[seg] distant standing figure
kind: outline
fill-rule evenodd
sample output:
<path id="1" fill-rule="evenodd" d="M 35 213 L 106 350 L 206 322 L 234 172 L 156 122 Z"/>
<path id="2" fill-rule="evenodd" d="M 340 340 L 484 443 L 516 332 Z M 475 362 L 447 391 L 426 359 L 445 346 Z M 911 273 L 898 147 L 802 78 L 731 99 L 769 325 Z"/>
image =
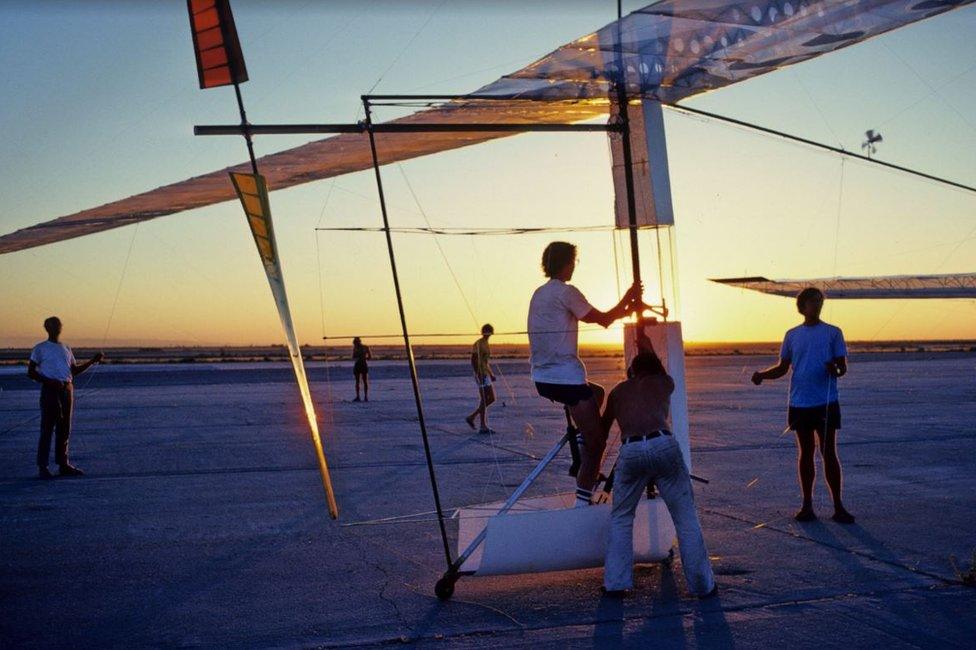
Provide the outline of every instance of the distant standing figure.
<path id="1" fill-rule="evenodd" d="M 82 476 L 83 472 L 69 463 L 68 450 L 73 404 L 73 379 L 103 359 L 104 355 L 100 352 L 84 363 L 77 363 L 70 348 L 59 340 L 62 329 L 61 319 L 52 316 L 44 321 L 44 328 L 48 334 L 48 339 L 34 346 L 31 352 L 28 367 L 28 374 L 31 379 L 41 384 L 40 404 L 41 416 L 37 461 L 39 477 L 43 479 L 54 478 L 48 467 L 52 434 L 55 434 L 55 458 L 61 476 Z"/>
<path id="2" fill-rule="evenodd" d="M 360 402 L 360 381 L 362 382 L 363 390 L 363 401 L 368 401 L 368 392 L 369 388 L 368 377 L 368 365 L 367 361 L 371 359 L 371 352 L 369 347 L 363 344 L 359 337 L 353 338 L 353 346 L 352 357 L 354 361 L 353 371 L 355 379 L 355 384 L 356 396 L 354 402 Z"/>
<path id="3" fill-rule="evenodd" d="M 782 345 L 779 364 L 753 374 L 752 382 L 758 386 L 766 379 L 777 379 L 786 375 L 792 367 L 788 413 L 788 426 L 795 431 L 798 444 L 798 473 L 803 499 L 802 507 L 793 517 L 798 521 L 810 521 L 817 519 L 812 504 L 812 496 L 815 479 L 815 436 L 819 443 L 826 481 L 832 495 L 834 506 L 833 520 L 846 524 L 854 523 L 855 519 L 845 508 L 842 502 L 842 470 L 836 447 L 836 431 L 841 428 L 841 414 L 838 398 L 837 379 L 847 373 L 847 349 L 841 329 L 819 320 L 825 297 L 818 288 L 808 287 L 800 292 L 796 299 L 797 309 L 804 318 L 804 323 L 787 331 Z"/>
<path id="4" fill-rule="evenodd" d="M 481 336 L 472 346 L 471 362 L 479 392 L 479 405 L 465 420 L 471 428 L 475 429 L 474 420 L 475 416 L 480 416 L 480 426 L 479 433 L 488 434 L 496 433 L 488 425 L 487 409 L 496 399 L 493 383 L 496 379 L 490 365 L 490 352 L 489 339 L 494 333 L 493 325 L 486 324 L 481 327 Z"/>
<path id="5" fill-rule="evenodd" d="M 715 596 L 717 590 L 694 501 L 690 477 L 680 448 L 668 427 L 670 397 L 676 387 L 645 336 L 638 339 L 639 352 L 634 358 L 628 371 L 628 379 L 618 384 L 609 394 L 601 421 L 603 432 L 607 436 L 615 419 L 619 423 L 621 443 L 616 467 L 610 530 L 607 545 L 604 578 L 604 592 L 609 596 L 625 596 L 633 586 L 633 527 L 636 508 L 650 482 L 656 486 L 670 513 L 675 526 L 682 563 L 688 589 L 701 599 Z"/>

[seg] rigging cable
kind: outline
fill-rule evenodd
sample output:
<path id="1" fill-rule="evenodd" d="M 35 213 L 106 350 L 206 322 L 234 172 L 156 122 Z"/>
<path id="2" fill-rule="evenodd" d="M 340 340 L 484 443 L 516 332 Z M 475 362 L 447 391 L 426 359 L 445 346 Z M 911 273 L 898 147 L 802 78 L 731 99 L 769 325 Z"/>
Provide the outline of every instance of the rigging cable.
<path id="1" fill-rule="evenodd" d="M 436 234 L 434 234 L 433 240 L 451 277 L 474 324 L 475 328 L 479 328 L 479 321 L 461 285 L 460 281 L 451 264 Z M 428 228 L 431 228 L 430 220 L 406 174 L 403 164 L 397 164 L 398 168 L 405 184 Z M 493 467 L 498 476 L 499 484 L 504 484 L 504 479 L 502 475 L 492 435 L 489 433 L 489 440 L 492 452 Z M 517 402 L 514 392 L 500 368 L 496 366 L 512 399 L 513 404 Z M 485 401 L 485 387 L 478 383 L 479 401 Z M 485 483 L 482 496 L 483 503 L 492 474 L 489 474 L 488 479 Z"/>
<path id="2" fill-rule="evenodd" d="M 101 348 L 105 347 L 117 306 L 133 250 L 140 223 L 137 222 L 132 234 L 122 268 L 111 307 L 109 313 L 102 339 Z M 88 387 L 102 362 L 100 362 L 89 372 L 84 384 L 78 390 L 78 398 L 85 394 Z"/>
<path id="3" fill-rule="evenodd" d="M 431 232 L 434 241 L 459 293 L 476 328 L 480 328 L 480 322 L 474 310 L 463 289 L 459 279 L 452 266 L 442 246 L 436 233 L 432 227 L 427 214 L 420 202 L 418 197 L 406 174 L 402 164 L 397 164 L 404 182 L 412 197 L 417 208 Z M 500 374 L 513 403 L 518 403 L 515 394 L 504 374 L 499 370 Z"/>
<path id="4" fill-rule="evenodd" d="M 880 40 L 881 44 L 896 58 L 907 68 L 908 68 L 917 79 L 927 87 L 930 92 L 929 94 L 937 97 L 950 109 L 972 130 L 976 133 L 976 127 L 965 114 L 948 101 L 936 87 L 922 75 L 903 57 L 893 48 L 887 45 L 884 40 Z"/>
<path id="5" fill-rule="evenodd" d="M 791 68 L 792 75 L 795 80 L 819 115 L 822 121 L 839 146 L 843 147 L 843 141 L 837 134 L 828 121 L 824 112 L 815 98 L 804 83 L 795 68 Z"/>
<path id="6" fill-rule="evenodd" d="M 391 227 L 390 232 L 400 234 L 416 234 L 458 236 L 503 236 L 574 232 L 606 232 L 630 229 L 626 226 L 622 227 L 607 224 L 576 226 L 530 227 L 470 228 L 450 227 L 431 227 L 428 220 L 428 227 Z M 363 232 L 385 233 L 385 230 L 381 227 L 335 226 L 333 227 L 316 227 L 316 231 Z M 633 229 L 640 230 L 652 228 L 654 226 L 634 226 Z M 428 218 L 421 212 L 422 217 Z"/>
<path id="7" fill-rule="evenodd" d="M 886 126 L 897 119 L 902 115 L 927 99 L 931 94 L 936 93 L 943 88 L 952 84 L 957 80 L 967 75 L 976 69 L 976 63 L 955 75 L 941 84 L 932 88 L 932 92 L 927 93 L 901 108 L 892 115 L 879 124 L 879 128 Z"/>
<path id="8" fill-rule="evenodd" d="M 323 340 L 350 340 L 357 337 L 367 339 L 402 338 L 402 334 L 376 334 L 368 335 L 358 334 L 356 335 L 339 335 L 323 336 Z M 416 338 L 427 338 L 436 337 L 445 338 L 468 337 L 472 336 L 473 332 L 441 332 L 414 334 L 411 335 Z M 559 334 L 568 333 L 576 331 L 588 332 L 593 331 L 611 331 L 620 330 L 620 327 L 614 327 L 604 328 L 600 326 L 595 327 L 561 330 L 552 330 L 540 331 L 534 332 L 540 334 Z M 528 330 L 521 330 L 519 331 L 511 331 L 495 332 L 494 336 L 505 336 L 528 335 Z"/>
<path id="9" fill-rule="evenodd" d="M 329 423 L 329 435 L 333 436 L 335 431 L 334 412 L 334 399 L 330 367 L 327 349 L 323 354 L 323 360 L 326 378 L 326 390 L 329 407 L 328 411 Z M 320 311 L 321 333 L 324 337 L 325 332 L 324 287 L 322 280 L 320 245 L 319 236 L 316 230 L 315 237 L 317 273 L 319 293 Z M 330 186 L 321 210 L 316 227 L 320 226 L 329 205 L 336 183 L 334 179 Z"/>
<path id="10" fill-rule="evenodd" d="M 370 95 L 382 81 L 386 74 L 390 72 L 404 55 L 413 43 L 425 29 L 437 13 L 448 0 L 442 0 L 431 12 L 420 27 L 411 37 L 404 46 L 387 67 L 379 76 L 376 81 L 365 94 Z"/>
<path id="11" fill-rule="evenodd" d="M 825 150 L 868 163 L 880 166 L 965 191 L 976 193 L 976 186 L 969 185 L 907 167 L 872 158 L 838 147 L 738 119 L 683 105 L 673 104 L 666 104 L 672 109 L 678 112 L 707 118 L 802 144 L 815 148 Z"/>

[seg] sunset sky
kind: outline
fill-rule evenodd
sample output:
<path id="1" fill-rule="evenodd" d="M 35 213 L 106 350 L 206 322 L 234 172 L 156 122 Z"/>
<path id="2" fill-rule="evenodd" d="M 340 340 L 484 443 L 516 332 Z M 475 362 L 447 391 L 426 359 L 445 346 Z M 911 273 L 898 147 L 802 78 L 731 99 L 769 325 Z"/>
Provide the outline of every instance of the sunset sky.
<path id="1" fill-rule="evenodd" d="M 976 195 L 719 123 L 668 111 L 666 123 L 676 221 L 681 319 L 690 341 L 776 340 L 798 319 L 790 300 L 710 284 L 705 278 L 760 274 L 775 278 L 976 271 Z M 0 5 L 0 84 L 2 233 L 243 161 L 247 153 L 240 138 L 194 138 L 192 125 L 236 122 L 233 89 L 198 90 L 184 1 L 163 2 L 5 2 Z M 242 89 L 252 122 L 349 122 L 359 117 L 362 92 L 469 92 L 616 18 L 614 2 L 236 2 L 232 3 L 251 79 Z M 75 345 L 191 345 L 279 343 L 282 337 L 273 302 L 239 205 L 230 202 L 50 246 L 0 256 L 0 347 L 27 346 L 43 338 L 42 320 L 55 313 L 65 322 L 65 341 Z M 976 9 L 971 6 L 800 65 L 692 99 L 687 104 L 858 151 L 866 128 L 883 132 L 878 158 L 973 185 L 976 178 Z M 528 134 L 383 168 L 393 225 L 454 227 L 588 226 L 613 223 L 607 137 L 595 134 Z M 301 342 L 316 343 L 325 335 L 389 333 L 399 329 L 382 234 L 315 232 L 315 226 L 380 225 L 375 186 L 371 170 L 273 193 L 271 199 L 285 276 Z M 396 239 L 409 319 L 414 332 L 473 332 L 486 320 L 500 331 L 524 329 L 528 298 L 541 280 L 538 257 L 551 236 L 439 238 L 455 281 L 433 237 L 401 234 Z M 976 301 L 829 301 L 825 314 L 853 340 L 976 338 Z M 610 307 L 618 292 L 610 232 L 560 234 L 581 247 L 575 282 L 597 307 Z M 658 292 L 652 233 L 642 233 L 646 287 Z M 267 136 L 255 141 L 261 155 L 314 138 Z M 619 341 L 619 332 L 586 333 L 583 342 Z"/>

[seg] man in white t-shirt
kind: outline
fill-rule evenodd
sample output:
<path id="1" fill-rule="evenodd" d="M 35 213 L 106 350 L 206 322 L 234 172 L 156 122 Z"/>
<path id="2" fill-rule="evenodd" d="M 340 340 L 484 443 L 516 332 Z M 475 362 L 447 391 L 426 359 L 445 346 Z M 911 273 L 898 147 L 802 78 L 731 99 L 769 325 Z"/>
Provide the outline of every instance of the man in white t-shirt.
<path id="1" fill-rule="evenodd" d="M 799 448 L 798 474 L 803 500 L 801 508 L 794 516 L 797 521 L 811 521 L 816 519 L 812 504 L 812 496 L 815 479 L 815 438 L 819 440 L 825 478 L 833 499 L 834 508 L 833 521 L 851 525 L 855 520 L 842 504 L 842 471 L 836 447 L 836 432 L 841 426 L 841 414 L 838 399 L 837 380 L 847 373 L 847 350 L 842 331 L 837 327 L 819 320 L 825 297 L 818 288 L 808 287 L 798 294 L 796 301 L 798 312 L 804 316 L 804 322 L 788 331 L 781 346 L 780 359 L 776 365 L 753 374 L 752 381 L 759 386 L 763 380 L 782 378 L 791 370 L 788 426 L 795 431 Z"/>
<path id="2" fill-rule="evenodd" d="M 63 476 L 81 476 L 84 472 L 68 463 L 68 450 L 73 402 L 73 378 L 103 359 L 104 355 L 100 351 L 87 362 L 77 363 L 70 348 L 59 341 L 62 325 L 58 317 L 50 317 L 44 321 L 44 327 L 48 334 L 48 339 L 34 346 L 31 352 L 28 368 L 29 377 L 41 384 L 40 406 L 41 410 L 40 436 L 38 445 L 37 462 L 40 479 L 48 479 L 53 477 L 48 468 L 52 432 L 55 436 L 55 460 L 59 467 L 59 474 Z"/>
<path id="3" fill-rule="evenodd" d="M 582 457 L 577 477 L 576 506 L 590 505 L 593 488 L 597 481 L 606 441 L 600 422 L 600 410 L 604 396 L 603 387 L 587 381 L 585 368 L 578 355 L 578 322 L 595 323 L 605 327 L 641 307 L 641 288 L 636 284 L 630 288 L 618 304 L 605 313 L 594 308 L 577 288 L 569 284 L 576 266 L 576 246 L 565 242 L 552 242 L 545 249 L 542 259 L 542 270 L 549 280 L 534 292 L 529 307 L 527 327 L 530 347 L 531 375 L 540 396 L 567 406 L 583 437 Z"/>

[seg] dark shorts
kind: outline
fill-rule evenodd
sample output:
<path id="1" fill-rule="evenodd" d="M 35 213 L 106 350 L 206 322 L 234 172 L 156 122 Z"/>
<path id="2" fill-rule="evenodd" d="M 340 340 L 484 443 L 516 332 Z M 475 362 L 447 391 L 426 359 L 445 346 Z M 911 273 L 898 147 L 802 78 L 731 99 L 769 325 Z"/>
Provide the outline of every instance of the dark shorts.
<path id="1" fill-rule="evenodd" d="M 793 430 L 810 430 L 841 429 L 841 413 L 839 403 L 835 401 L 828 404 L 812 407 L 798 407 L 790 406 L 788 410 L 788 420 L 789 428 Z"/>
<path id="2" fill-rule="evenodd" d="M 354 375 L 368 375 L 368 365 L 364 362 L 355 362 L 353 369 Z"/>
<path id="3" fill-rule="evenodd" d="M 572 407 L 582 401 L 589 399 L 593 397 L 593 391 L 588 384 L 579 385 L 557 384 L 539 382 L 535 382 L 536 387 L 539 395 L 552 401 L 557 402 Z"/>

